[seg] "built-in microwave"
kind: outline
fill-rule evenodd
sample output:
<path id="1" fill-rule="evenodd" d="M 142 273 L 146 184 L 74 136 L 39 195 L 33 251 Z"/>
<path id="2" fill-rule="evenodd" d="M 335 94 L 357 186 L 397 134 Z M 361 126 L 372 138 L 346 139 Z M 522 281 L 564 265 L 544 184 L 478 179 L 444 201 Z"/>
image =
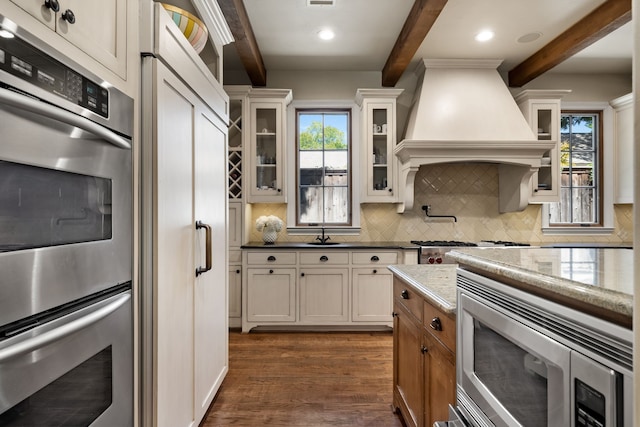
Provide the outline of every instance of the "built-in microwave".
<path id="1" fill-rule="evenodd" d="M 632 425 L 633 394 L 632 385 L 632 331 L 625 328 L 535 296 L 463 269 L 458 269 L 457 360 L 457 408 L 469 425 L 476 426 L 547 426 L 551 427 L 582 426 L 619 427 Z"/>

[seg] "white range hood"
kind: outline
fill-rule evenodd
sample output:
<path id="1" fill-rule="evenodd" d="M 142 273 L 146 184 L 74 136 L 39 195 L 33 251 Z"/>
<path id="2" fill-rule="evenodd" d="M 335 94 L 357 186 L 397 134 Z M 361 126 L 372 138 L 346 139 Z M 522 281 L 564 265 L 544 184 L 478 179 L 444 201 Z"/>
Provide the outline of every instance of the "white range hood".
<path id="1" fill-rule="evenodd" d="M 424 59 L 418 72 L 424 75 L 416 90 L 416 94 L 411 109 L 404 138 L 394 150 L 400 164 L 399 174 L 400 202 L 397 211 L 401 213 L 413 207 L 415 176 L 420 166 L 438 163 L 459 162 L 487 162 L 499 164 L 499 212 L 521 211 L 527 206 L 530 193 L 530 178 L 538 170 L 543 153 L 554 146 L 554 142 L 538 141 L 497 70 L 502 60 L 438 60 Z"/>

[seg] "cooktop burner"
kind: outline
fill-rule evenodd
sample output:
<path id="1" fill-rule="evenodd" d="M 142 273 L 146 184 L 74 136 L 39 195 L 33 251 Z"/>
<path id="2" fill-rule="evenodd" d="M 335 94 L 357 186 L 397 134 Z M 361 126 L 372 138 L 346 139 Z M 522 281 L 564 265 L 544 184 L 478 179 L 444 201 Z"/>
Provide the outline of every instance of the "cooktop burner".
<path id="1" fill-rule="evenodd" d="M 468 242 L 452 241 L 437 241 L 439 240 L 421 241 L 415 240 L 410 243 L 421 246 L 425 246 L 442 247 L 446 246 L 455 247 L 466 246 L 468 247 L 479 246 L 475 243 Z"/>

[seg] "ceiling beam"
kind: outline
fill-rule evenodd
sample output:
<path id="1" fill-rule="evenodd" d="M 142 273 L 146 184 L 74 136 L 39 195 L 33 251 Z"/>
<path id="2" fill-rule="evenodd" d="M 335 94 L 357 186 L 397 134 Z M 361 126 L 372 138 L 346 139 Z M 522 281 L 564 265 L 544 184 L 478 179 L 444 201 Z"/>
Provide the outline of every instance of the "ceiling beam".
<path id="1" fill-rule="evenodd" d="M 446 4 L 448 0 L 415 0 L 415 1 L 400 33 L 382 71 L 382 86 L 389 87 L 393 87 L 398 81 L 419 48 L 434 23 Z"/>
<path id="2" fill-rule="evenodd" d="M 538 51 L 508 72 L 509 87 L 518 87 L 522 86 L 571 57 L 583 49 L 627 23 L 631 21 L 631 0 L 607 0 L 601 5 Z"/>
<path id="3" fill-rule="evenodd" d="M 243 65 L 253 86 L 261 87 L 266 85 L 266 69 L 248 16 L 242 0 L 217 0 L 235 40 L 234 44 Z"/>

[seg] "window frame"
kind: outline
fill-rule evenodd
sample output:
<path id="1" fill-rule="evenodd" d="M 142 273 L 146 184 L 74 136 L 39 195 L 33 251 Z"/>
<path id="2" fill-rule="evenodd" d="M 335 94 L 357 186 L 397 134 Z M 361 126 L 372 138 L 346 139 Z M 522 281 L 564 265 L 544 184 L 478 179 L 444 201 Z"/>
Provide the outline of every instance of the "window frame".
<path id="1" fill-rule="evenodd" d="M 294 203 L 287 203 L 287 233 L 293 235 L 317 235 L 323 226 L 297 225 L 297 195 L 298 187 L 297 130 L 297 110 L 326 110 L 349 110 L 351 121 L 350 125 L 351 133 L 349 190 L 350 194 L 351 225 L 329 225 L 324 227 L 325 232 L 337 235 L 359 235 L 361 230 L 360 223 L 360 189 L 353 187 L 360 185 L 358 178 L 360 171 L 360 146 L 361 140 L 360 111 L 354 101 L 338 100 L 293 100 L 287 108 L 287 130 L 285 147 L 287 175 L 296 179 L 288 179 L 286 185 L 288 194 L 296 194 Z"/>
<path id="2" fill-rule="evenodd" d="M 614 121 L 613 109 L 608 102 L 563 102 L 560 114 L 569 113 L 575 114 L 601 112 L 599 151 L 598 154 L 600 162 L 600 201 L 599 224 L 563 224 L 551 225 L 550 220 L 550 214 L 549 203 L 542 203 L 541 215 L 542 231 L 544 235 L 609 235 L 615 232 L 614 221 L 613 197 L 614 179 L 613 172 L 614 150 L 614 137 L 613 133 Z"/>

